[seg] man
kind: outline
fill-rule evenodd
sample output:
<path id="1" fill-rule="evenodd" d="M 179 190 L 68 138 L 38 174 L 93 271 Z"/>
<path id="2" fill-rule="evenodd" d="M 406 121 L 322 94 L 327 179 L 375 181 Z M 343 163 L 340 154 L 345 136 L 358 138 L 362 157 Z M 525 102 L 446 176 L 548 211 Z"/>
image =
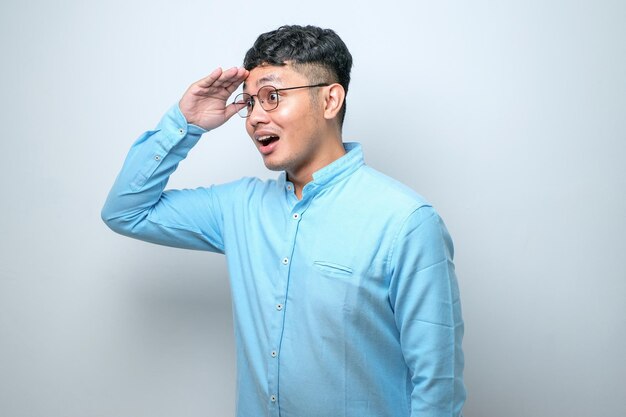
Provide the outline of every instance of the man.
<path id="1" fill-rule="evenodd" d="M 462 339 L 463 327 L 451 242 L 443 222 L 430 205 L 412 191 L 364 164 L 360 144 L 342 142 L 342 127 L 352 59 L 343 41 L 332 31 L 309 26 L 286 26 L 260 36 L 246 55 L 243 68 L 217 69 L 190 87 L 179 102 L 163 118 L 156 130 L 146 132 L 132 147 L 102 212 L 103 218 L 113 231 L 160 244 L 227 254 L 233 302 L 237 356 L 237 417 L 341 417 L 460 416 L 464 400 Z M 238 112 L 244 117 L 247 131 L 268 169 L 282 171 L 277 180 L 263 181 L 253 178 L 192 190 L 164 190 L 170 175 L 204 133 L 218 127 Z M 243 93 L 228 101 L 243 82 Z"/>

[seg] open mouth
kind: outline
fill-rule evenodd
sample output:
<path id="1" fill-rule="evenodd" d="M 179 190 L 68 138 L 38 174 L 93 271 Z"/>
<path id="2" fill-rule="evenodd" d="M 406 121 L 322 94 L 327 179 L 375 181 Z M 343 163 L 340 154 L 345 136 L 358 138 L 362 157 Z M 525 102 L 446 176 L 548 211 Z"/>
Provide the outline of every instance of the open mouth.
<path id="1" fill-rule="evenodd" d="M 257 141 L 264 147 L 265 147 L 279 140 L 279 138 L 278 136 L 268 135 L 266 136 L 264 136 L 257 138 Z"/>

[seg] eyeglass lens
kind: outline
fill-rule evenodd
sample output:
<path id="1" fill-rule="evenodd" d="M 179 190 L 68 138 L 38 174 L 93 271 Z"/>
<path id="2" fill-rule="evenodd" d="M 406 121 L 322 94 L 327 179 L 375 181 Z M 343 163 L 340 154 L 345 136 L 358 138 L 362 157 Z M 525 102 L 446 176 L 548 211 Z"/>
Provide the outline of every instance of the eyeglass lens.
<path id="1" fill-rule="evenodd" d="M 279 99 L 279 94 L 275 87 L 269 86 L 264 86 L 259 89 L 256 95 L 252 95 L 245 93 L 241 93 L 236 96 L 234 102 L 235 104 L 244 106 L 237 112 L 241 117 L 246 118 L 250 116 L 255 104 L 255 96 L 261 107 L 266 111 L 270 111 L 278 107 Z"/>

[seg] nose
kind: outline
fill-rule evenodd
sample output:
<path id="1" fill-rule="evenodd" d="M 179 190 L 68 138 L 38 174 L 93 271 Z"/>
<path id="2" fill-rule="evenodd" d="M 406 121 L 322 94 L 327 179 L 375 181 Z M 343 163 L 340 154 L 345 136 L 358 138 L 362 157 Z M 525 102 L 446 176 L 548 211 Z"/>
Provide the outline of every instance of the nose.
<path id="1" fill-rule="evenodd" d="M 248 118 L 249 123 L 255 126 L 259 123 L 266 123 L 268 120 L 268 114 L 266 110 L 261 106 L 257 97 L 256 101 Z"/>

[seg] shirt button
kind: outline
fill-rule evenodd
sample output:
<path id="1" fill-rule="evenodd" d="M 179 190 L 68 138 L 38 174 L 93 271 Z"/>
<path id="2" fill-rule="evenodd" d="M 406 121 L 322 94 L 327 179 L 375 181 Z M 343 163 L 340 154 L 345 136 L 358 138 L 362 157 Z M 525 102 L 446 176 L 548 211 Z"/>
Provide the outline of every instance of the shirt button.
<path id="1" fill-rule="evenodd" d="M 298 213 L 294 213 L 292 217 L 293 217 L 294 220 L 298 220 L 300 216 Z"/>
<path id="2" fill-rule="evenodd" d="M 158 161 L 162 158 L 158 155 L 157 155 L 153 157 L 155 158 L 154 159 L 157 161 Z"/>
<path id="3" fill-rule="evenodd" d="M 276 305 L 276 309 L 279 311 L 281 311 L 283 308 L 283 304 L 280 304 L 280 303 Z"/>
<path id="4" fill-rule="evenodd" d="M 276 351 L 272 351 L 271 354 L 271 355 L 274 359 L 277 355 L 277 352 Z"/>
<path id="5" fill-rule="evenodd" d="M 181 128 L 178 130 L 179 134 L 183 135 L 185 132 L 183 131 L 185 130 Z"/>
<path id="6" fill-rule="evenodd" d="M 287 258 L 283 258 L 282 260 L 282 264 L 285 265 L 287 265 L 289 263 L 289 259 Z"/>
<path id="7" fill-rule="evenodd" d="M 276 395 L 272 395 L 271 394 L 270 399 L 272 402 L 276 402 L 277 398 Z"/>
<path id="8" fill-rule="evenodd" d="M 291 191 L 293 187 L 291 185 L 287 185 L 287 187 L 286 187 L 288 191 Z"/>

